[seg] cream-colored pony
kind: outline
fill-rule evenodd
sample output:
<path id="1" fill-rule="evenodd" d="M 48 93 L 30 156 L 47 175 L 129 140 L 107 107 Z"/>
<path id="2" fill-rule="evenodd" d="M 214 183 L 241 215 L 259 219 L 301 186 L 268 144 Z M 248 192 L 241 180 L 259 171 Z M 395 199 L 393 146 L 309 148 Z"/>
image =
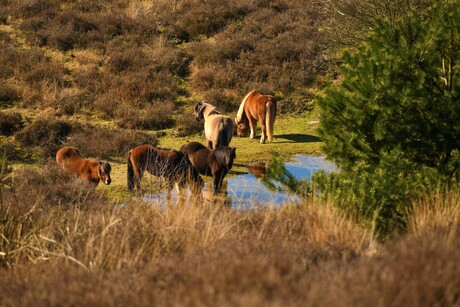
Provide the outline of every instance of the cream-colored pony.
<path id="1" fill-rule="evenodd" d="M 223 146 L 228 146 L 233 136 L 233 130 L 234 126 L 233 122 L 230 117 L 223 115 L 217 111 L 215 106 L 209 104 L 203 101 L 197 103 L 194 108 L 195 117 L 197 121 L 204 119 L 204 132 L 207 143 L 209 149 L 214 149 Z"/>

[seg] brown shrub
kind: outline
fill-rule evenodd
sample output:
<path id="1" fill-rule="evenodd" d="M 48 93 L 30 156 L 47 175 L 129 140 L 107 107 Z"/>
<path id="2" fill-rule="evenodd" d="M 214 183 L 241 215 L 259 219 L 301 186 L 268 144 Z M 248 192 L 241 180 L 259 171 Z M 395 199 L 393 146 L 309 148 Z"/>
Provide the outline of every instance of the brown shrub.
<path id="1" fill-rule="evenodd" d="M 84 90 L 80 90 L 76 88 L 66 88 L 59 92 L 54 103 L 54 107 L 57 109 L 58 113 L 60 113 L 68 115 L 72 115 L 86 108 L 91 109 L 92 105 L 93 98 L 92 94 Z"/>
<path id="2" fill-rule="evenodd" d="M 119 129 L 111 129 L 89 125 L 81 125 L 74 128 L 64 144 L 77 147 L 89 157 L 104 159 L 112 159 L 115 157 L 125 157 L 129 150 L 141 144 L 149 144 L 156 146 L 157 142 L 156 135 L 137 131 L 130 131 Z"/>
<path id="3" fill-rule="evenodd" d="M 126 107 L 120 107 L 117 112 L 118 113 L 116 117 L 119 118 L 118 125 L 122 128 L 151 130 L 168 128 L 172 126 L 174 122 L 172 117 L 174 114 L 174 104 L 169 102 L 158 102 L 151 105 L 142 110 Z"/>
<path id="4" fill-rule="evenodd" d="M 0 111 L 0 133 L 3 135 L 9 136 L 13 134 L 17 131 L 23 128 L 24 124 L 24 121 L 21 114 L 16 112 L 8 112 Z"/>
<path id="5" fill-rule="evenodd" d="M 196 120 L 194 114 L 193 116 L 193 112 L 189 112 L 183 113 L 178 116 L 176 122 L 175 126 L 177 130 L 177 133 L 179 137 L 184 137 L 193 134 L 199 133 L 202 131 L 203 127 L 203 123 Z"/>
<path id="6" fill-rule="evenodd" d="M 15 134 L 15 139 L 25 146 L 30 147 L 39 147 L 44 157 L 54 157 L 55 153 L 62 145 L 65 142 L 73 127 L 69 122 L 51 117 L 45 117 L 41 118 L 38 118 L 19 132 Z"/>
<path id="7" fill-rule="evenodd" d="M 248 10 L 248 5 L 243 1 L 239 2 L 212 0 L 203 2 L 192 0 L 182 2 L 179 8 L 166 15 L 165 12 L 171 12 L 171 10 L 166 11 L 164 7 L 160 6 L 156 8 L 155 13 L 170 20 L 167 25 L 167 33 L 181 40 L 189 41 L 204 36 L 210 36 L 222 29 L 229 23 L 242 18 Z"/>
<path id="8" fill-rule="evenodd" d="M 287 2 L 279 1 L 280 6 L 273 5 L 267 6 L 260 2 L 261 9 L 252 10 L 238 23 L 231 23 L 211 40 L 200 41 L 189 46 L 187 50 L 193 55 L 194 72 L 191 76 L 191 84 L 195 95 L 203 95 L 203 92 L 220 91 L 226 95 L 240 97 L 237 101 L 239 103 L 246 93 L 253 89 L 257 89 L 262 92 L 278 92 L 283 98 L 288 99 L 300 89 L 311 86 L 315 80 L 315 76 L 322 72 L 322 58 L 320 44 L 320 37 L 317 31 L 318 17 L 314 8 L 310 2 L 292 1 Z M 232 108 L 236 109 L 238 104 L 234 104 Z"/>
<path id="9" fill-rule="evenodd" d="M 149 60 L 146 55 L 141 48 L 129 47 L 120 48 L 122 49 L 118 49 L 112 50 L 109 54 L 109 59 L 107 62 L 107 67 L 111 73 L 118 74 L 130 70 L 135 71 L 148 65 L 149 64 Z"/>
<path id="10" fill-rule="evenodd" d="M 63 65 L 59 63 L 53 62 L 43 61 L 45 62 L 41 62 L 30 70 L 28 73 L 25 73 L 24 78 L 28 83 L 33 84 L 55 84 L 60 87 L 64 87 L 66 84 L 65 80 L 65 76 L 68 72 Z"/>
<path id="11" fill-rule="evenodd" d="M 20 99 L 20 96 L 18 91 L 16 88 L 4 83 L 0 81 L 0 106 L 4 107 L 7 106 L 11 106 L 16 100 Z"/>
<path id="12" fill-rule="evenodd" d="M 74 206 L 98 206 L 106 202 L 103 196 L 95 192 L 94 187 L 81 179 L 75 175 L 67 173 L 57 166 L 56 162 L 53 160 L 39 169 L 33 168 L 26 168 L 15 170 L 14 187 L 13 193 L 17 200 L 17 205 L 24 210 L 30 209 L 34 204 L 46 211 L 48 206 L 63 206 L 67 208 Z"/>

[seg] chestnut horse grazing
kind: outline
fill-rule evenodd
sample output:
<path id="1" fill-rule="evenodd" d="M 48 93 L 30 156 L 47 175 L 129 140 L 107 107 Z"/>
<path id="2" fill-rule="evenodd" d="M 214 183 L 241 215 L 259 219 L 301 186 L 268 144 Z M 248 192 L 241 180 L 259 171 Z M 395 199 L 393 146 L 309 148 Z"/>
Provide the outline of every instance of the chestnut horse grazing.
<path id="1" fill-rule="evenodd" d="M 223 146 L 212 150 L 210 150 L 200 143 L 196 142 L 190 142 L 190 143 L 183 145 L 180 151 L 186 155 L 194 167 L 197 169 L 200 174 L 213 177 L 213 184 L 212 186 L 214 194 L 218 193 L 222 185 L 223 180 L 227 173 L 232 168 L 233 162 L 236 156 L 236 147 Z"/>
<path id="2" fill-rule="evenodd" d="M 111 176 L 110 178 L 111 167 L 108 162 L 100 161 L 93 159 L 86 159 L 82 158 L 78 149 L 74 147 L 68 146 L 64 146 L 57 151 L 56 156 L 56 161 L 59 167 L 63 168 L 66 172 L 75 174 L 79 175 L 83 179 L 89 181 L 97 186 L 100 180 L 101 181 L 108 186 L 111 182 Z"/>
<path id="3" fill-rule="evenodd" d="M 197 103 L 194 108 L 195 117 L 197 121 L 204 118 L 204 129 L 205 137 L 209 149 L 213 149 L 222 146 L 228 146 L 233 136 L 233 123 L 230 117 L 223 115 L 215 109 L 217 108 L 203 101 Z"/>
<path id="4" fill-rule="evenodd" d="M 200 192 L 204 184 L 203 180 L 188 159 L 187 156 L 176 150 L 161 150 L 147 144 L 143 144 L 130 150 L 128 154 L 128 169 L 127 176 L 128 190 L 133 193 L 134 187 L 140 193 L 140 184 L 143 174 L 146 170 L 151 174 L 158 177 L 162 177 L 166 179 L 167 183 L 168 195 L 174 186 L 178 193 L 188 182 L 191 186 L 191 189 L 194 194 Z"/>
<path id="5" fill-rule="evenodd" d="M 264 143 L 268 138 L 268 142 L 272 142 L 274 125 L 276 114 L 277 103 L 275 98 L 270 95 L 261 95 L 255 90 L 253 90 L 244 97 L 235 118 L 235 123 L 237 126 L 237 135 L 242 136 L 250 128 L 250 137 L 251 139 L 255 138 L 257 121 L 260 122 L 262 134 L 260 141 L 260 143 Z"/>

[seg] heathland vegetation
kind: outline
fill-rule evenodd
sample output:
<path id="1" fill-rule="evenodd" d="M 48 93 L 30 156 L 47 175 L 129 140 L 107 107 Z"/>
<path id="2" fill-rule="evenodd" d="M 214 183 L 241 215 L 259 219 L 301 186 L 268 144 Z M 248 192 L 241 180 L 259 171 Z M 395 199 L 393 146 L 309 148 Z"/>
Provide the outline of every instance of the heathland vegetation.
<path id="1" fill-rule="evenodd" d="M 460 2 L 456 0 L 310 0 L 172 0 L 77 0 L 0 0 L 0 148 L 1 152 L 0 191 L 0 305 L 293 305 L 414 305 L 458 305 L 460 301 L 460 273 L 457 263 L 460 256 L 460 194 L 458 190 L 460 155 L 460 71 Z M 302 197 L 302 204 L 236 210 L 217 203 L 179 204 L 165 206 L 148 205 L 126 192 L 126 156 L 129 149 L 144 143 L 177 150 L 188 141 L 202 141 L 202 124 L 195 121 L 192 112 L 195 103 L 204 99 L 232 117 L 245 94 L 254 88 L 279 100 L 274 143 L 262 145 L 247 138 L 234 138 L 231 144 L 237 148 L 236 169 L 246 163 L 270 159 L 267 181 L 274 180 Z M 64 145 L 77 146 L 85 156 L 109 160 L 113 167 L 112 185 L 92 189 L 59 170 L 53 158 L 58 148 Z M 337 162 L 341 172 L 330 175 L 319 173 L 309 182 L 297 182 L 284 170 L 283 161 L 294 153 L 323 154 Z"/>

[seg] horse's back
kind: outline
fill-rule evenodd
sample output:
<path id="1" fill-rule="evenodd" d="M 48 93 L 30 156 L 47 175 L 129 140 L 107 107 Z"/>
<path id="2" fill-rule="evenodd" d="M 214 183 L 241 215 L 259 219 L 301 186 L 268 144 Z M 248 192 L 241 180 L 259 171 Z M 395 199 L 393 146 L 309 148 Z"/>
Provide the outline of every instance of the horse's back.
<path id="1" fill-rule="evenodd" d="M 90 159 L 83 159 L 78 149 L 74 147 L 70 146 L 64 146 L 57 151 L 56 156 L 56 161 L 59 167 L 61 167 L 65 172 L 79 174 L 81 178 L 89 180 L 94 177 L 97 177 L 97 168 L 99 164 L 98 160 Z"/>
<path id="2" fill-rule="evenodd" d="M 276 109 L 276 100 L 274 96 L 270 95 L 264 95 L 257 92 L 254 93 L 249 98 L 248 96 L 248 101 L 245 105 L 245 109 L 247 114 L 249 110 L 249 113 L 253 116 L 254 116 L 259 113 L 261 114 L 265 114 L 266 113 L 268 108 L 273 108 L 273 105 Z"/>
<path id="3" fill-rule="evenodd" d="M 228 146 L 230 143 L 233 136 L 233 132 L 234 128 L 233 122 L 230 117 L 223 115 L 211 115 L 205 123 L 205 133 L 207 138 L 211 140 L 215 145 L 212 147 L 215 148 L 222 146 Z"/>
<path id="4" fill-rule="evenodd" d="M 183 145 L 180 150 L 183 154 L 187 155 L 198 151 L 203 149 L 207 149 L 207 147 L 202 144 L 198 142 L 190 142 L 188 143 Z"/>
<path id="5" fill-rule="evenodd" d="M 81 168 L 81 163 L 85 161 L 84 160 L 80 154 L 79 150 L 77 148 L 70 146 L 64 146 L 57 151 L 56 156 L 56 161 L 58 165 L 62 168 L 67 171 L 73 172 L 77 171 L 78 168 Z"/>
<path id="6" fill-rule="evenodd" d="M 70 146 L 64 146 L 57 151 L 56 156 L 56 160 L 59 165 L 61 164 L 66 160 L 68 160 L 74 158 L 82 158 L 78 149 L 74 147 Z"/>

